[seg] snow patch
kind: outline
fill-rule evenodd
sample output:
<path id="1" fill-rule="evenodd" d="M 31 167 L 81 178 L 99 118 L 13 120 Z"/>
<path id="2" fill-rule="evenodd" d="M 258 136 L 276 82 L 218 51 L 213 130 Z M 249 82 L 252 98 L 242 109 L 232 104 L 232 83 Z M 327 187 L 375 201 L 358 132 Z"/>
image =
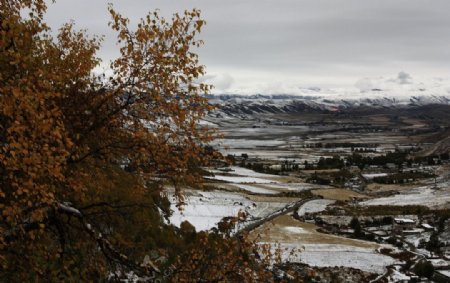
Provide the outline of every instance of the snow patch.
<path id="1" fill-rule="evenodd" d="M 262 188 L 261 188 L 254 186 L 242 184 L 234 184 L 241 189 L 254 193 L 261 194 L 277 194 L 279 193 L 275 191 Z"/>
<path id="2" fill-rule="evenodd" d="M 419 187 L 414 189 L 408 190 L 409 192 L 387 197 L 377 198 L 361 202 L 360 201 L 360 205 L 367 205 L 371 206 L 378 205 L 392 205 L 396 206 L 413 205 L 422 205 L 427 206 L 431 208 L 444 208 L 449 206 L 450 202 L 450 191 L 447 189 L 442 189 L 436 190 L 429 187 Z"/>
<path id="3" fill-rule="evenodd" d="M 317 200 L 312 200 L 306 203 L 299 208 L 298 213 L 299 216 L 303 216 L 307 213 L 313 213 L 320 212 L 325 210 L 327 206 L 335 202 L 334 200 L 322 199 L 315 199 Z"/>
<path id="4" fill-rule="evenodd" d="M 231 183 L 239 184 L 252 183 L 266 184 L 267 183 L 275 183 L 275 181 L 271 180 L 264 179 L 252 177 L 234 176 L 228 176 L 216 175 L 213 177 L 209 176 L 205 176 L 206 179 L 223 181 Z"/>
<path id="5" fill-rule="evenodd" d="M 289 226 L 285 227 L 282 228 L 291 233 L 298 234 L 304 234 L 311 233 L 306 230 L 300 227 Z"/>

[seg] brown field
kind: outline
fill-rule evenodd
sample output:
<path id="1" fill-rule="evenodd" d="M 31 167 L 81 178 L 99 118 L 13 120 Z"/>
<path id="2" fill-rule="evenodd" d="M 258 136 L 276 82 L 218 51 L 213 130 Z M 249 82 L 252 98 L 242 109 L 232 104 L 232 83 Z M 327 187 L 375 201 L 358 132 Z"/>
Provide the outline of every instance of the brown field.
<path id="1" fill-rule="evenodd" d="M 381 184 L 371 183 L 367 185 L 366 190 L 368 192 L 373 193 L 377 193 L 395 191 L 401 191 L 410 189 L 414 188 L 418 186 L 419 185 L 415 183 L 407 184 L 398 185 L 400 184 Z"/>
<path id="2" fill-rule="evenodd" d="M 324 198 L 334 200 L 339 200 L 343 201 L 350 200 L 353 198 L 360 198 L 358 199 L 367 198 L 369 196 L 362 194 L 346 189 L 319 189 L 317 190 L 313 190 L 312 192 L 314 195 L 321 196 Z"/>
<path id="3" fill-rule="evenodd" d="M 251 238 L 263 242 L 272 242 L 295 243 L 300 245 L 309 244 L 327 244 L 346 245 L 365 248 L 376 248 L 379 246 L 375 243 L 353 239 L 322 233 L 316 231 L 317 227 L 316 225 L 302 222 L 295 220 L 292 216 L 286 215 L 282 215 L 269 222 L 266 223 L 249 233 Z M 295 228 L 301 233 L 294 233 L 288 230 L 290 228 Z"/>

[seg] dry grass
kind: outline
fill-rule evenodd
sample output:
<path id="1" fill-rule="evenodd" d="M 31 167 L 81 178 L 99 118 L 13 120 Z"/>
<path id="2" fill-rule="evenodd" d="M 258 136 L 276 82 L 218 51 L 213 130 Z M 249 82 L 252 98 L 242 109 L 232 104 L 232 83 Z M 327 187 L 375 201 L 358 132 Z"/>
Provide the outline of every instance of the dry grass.
<path id="1" fill-rule="evenodd" d="M 393 123 L 392 122 L 389 116 L 385 115 L 371 115 L 368 119 L 372 125 L 383 126 L 389 126 Z"/>
<path id="2" fill-rule="evenodd" d="M 334 200 L 339 200 L 343 201 L 350 200 L 353 198 L 368 198 L 368 196 L 363 194 L 358 193 L 350 190 L 344 189 L 319 189 L 317 190 L 313 190 L 312 192 L 314 195 L 321 196 L 324 198 Z"/>
<path id="3" fill-rule="evenodd" d="M 321 233 L 316 231 L 318 227 L 314 224 L 304 223 L 296 220 L 292 217 L 288 215 L 282 215 L 269 222 L 268 222 L 251 232 L 250 237 L 262 242 L 272 242 L 293 243 L 301 245 L 312 244 L 327 244 L 346 245 L 364 248 L 370 248 L 374 249 L 379 246 L 375 243 L 360 240 L 356 240 L 338 236 Z M 301 233 L 295 233 L 287 229 L 287 227 L 296 227 Z"/>
<path id="4" fill-rule="evenodd" d="M 286 203 L 286 206 L 289 203 L 299 201 L 300 199 L 301 198 L 287 197 L 268 196 L 252 195 L 247 195 L 247 198 L 252 201 L 255 202 L 282 202 Z"/>
<path id="5" fill-rule="evenodd" d="M 397 184 L 381 184 L 371 183 L 367 185 L 366 190 L 367 192 L 374 193 L 386 192 L 395 191 L 401 191 L 410 189 L 414 188 L 418 186 L 418 184 L 413 183 L 409 184 L 405 184 L 401 185 Z"/>
<path id="6" fill-rule="evenodd" d="M 410 128 L 424 128 L 428 126 L 423 120 L 410 118 L 411 117 L 402 117 L 401 120 L 404 123 L 408 125 L 411 125 Z"/>

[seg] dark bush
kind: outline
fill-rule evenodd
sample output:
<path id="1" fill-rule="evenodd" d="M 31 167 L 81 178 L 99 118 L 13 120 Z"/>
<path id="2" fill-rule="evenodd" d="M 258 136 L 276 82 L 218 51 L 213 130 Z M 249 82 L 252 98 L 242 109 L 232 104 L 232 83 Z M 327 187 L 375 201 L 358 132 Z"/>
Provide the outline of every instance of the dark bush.
<path id="1" fill-rule="evenodd" d="M 414 272 L 419 276 L 424 277 L 431 278 L 434 272 L 434 268 L 432 264 L 428 261 L 419 261 L 414 267 Z"/>

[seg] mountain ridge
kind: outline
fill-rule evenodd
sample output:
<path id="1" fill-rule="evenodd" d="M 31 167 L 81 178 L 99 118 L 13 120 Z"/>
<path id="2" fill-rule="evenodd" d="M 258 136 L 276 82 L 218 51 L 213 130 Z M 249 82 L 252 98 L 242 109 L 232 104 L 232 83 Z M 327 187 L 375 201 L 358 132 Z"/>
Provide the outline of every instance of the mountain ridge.
<path id="1" fill-rule="evenodd" d="M 389 108 L 400 109 L 430 105 L 450 105 L 450 96 L 427 95 L 419 96 L 415 95 L 398 97 L 390 96 L 375 96 L 345 97 L 327 96 L 323 95 L 311 96 L 280 94 L 267 95 L 259 94 L 250 95 L 230 94 L 212 94 L 207 96 L 211 104 L 217 107 L 215 113 L 222 113 L 226 115 L 249 115 L 257 113 L 266 113 L 270 114 L 283 113 L 295 113 L 315 111 L 316 112 L 338 112 L 356 108 L 367 107 L 377 109 Z"/>

